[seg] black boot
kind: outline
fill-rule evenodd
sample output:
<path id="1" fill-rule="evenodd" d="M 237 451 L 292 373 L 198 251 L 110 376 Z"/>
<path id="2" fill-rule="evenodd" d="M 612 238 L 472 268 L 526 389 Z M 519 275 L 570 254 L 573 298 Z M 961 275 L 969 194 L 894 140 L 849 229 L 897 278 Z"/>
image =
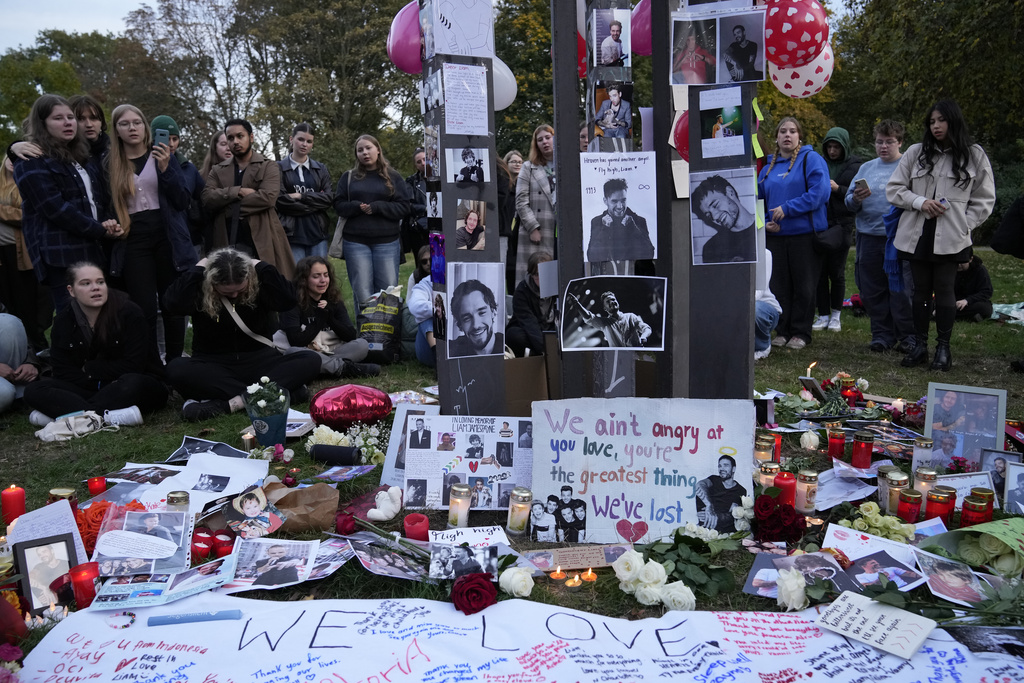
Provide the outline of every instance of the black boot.
<path id="1" fill-rule="evenodd" d="M 924 338 L 917 338 L 916 343 L 904 357 L 901 362 L 901 366 L 906 367 L 912 367 L 927 363 L 928 355 L 927 340 Z"/>
<path id="2" fill-rule="evenodd" d="M 946 372 L 951 369 L 952 363 L 950 347 L 948 342 L 939 342 L 936 348 L 934 359 L 930 366 L 931 370 L 937 370 Z"/>

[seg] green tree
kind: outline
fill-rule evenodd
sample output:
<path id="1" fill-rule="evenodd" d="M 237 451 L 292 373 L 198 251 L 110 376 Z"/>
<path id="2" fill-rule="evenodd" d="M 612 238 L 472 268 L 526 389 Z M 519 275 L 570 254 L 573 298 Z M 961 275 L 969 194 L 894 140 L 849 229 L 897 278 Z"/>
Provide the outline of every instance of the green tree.
<path id="1" fill-rule="evenodd" d="M 21 138 L 23 121 L 28 115 L 32 104 L 43 93 L 53 93 L 68 96 L 80 90 L 80 82 L 70 65 L 54 59 L 34 48 L 11 50 L 0 58 L 0 147 L 5 149 L 12 142 Z"/>

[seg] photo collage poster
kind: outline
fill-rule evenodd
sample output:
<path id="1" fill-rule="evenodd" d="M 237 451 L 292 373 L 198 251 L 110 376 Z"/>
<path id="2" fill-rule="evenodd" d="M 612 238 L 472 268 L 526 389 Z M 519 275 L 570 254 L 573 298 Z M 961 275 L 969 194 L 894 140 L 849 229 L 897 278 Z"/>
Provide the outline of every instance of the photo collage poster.
<path id="1" fill-rule="evenodd" d="M 456 415 L 438 416 L 424 415 L 422 429 L 417 418 L 409 429 L 405 461 L 405 503 L 406 508 L 448 509 L 450 486 L 456 482 L 471 486 L 471 509 L 507 509 L 512 490 L 517 486 L 530 487 L 533 469 L 533 426 L 527 418 Z"/>
<path id="2" fill-rule="evenodd" d="M 764 80 L 766 70 L 764 38 L 764 10 L 712 14 L 674 13 L 672 23 L 671 83 L 677 85 L 693 85 L 753 82 Z"/>

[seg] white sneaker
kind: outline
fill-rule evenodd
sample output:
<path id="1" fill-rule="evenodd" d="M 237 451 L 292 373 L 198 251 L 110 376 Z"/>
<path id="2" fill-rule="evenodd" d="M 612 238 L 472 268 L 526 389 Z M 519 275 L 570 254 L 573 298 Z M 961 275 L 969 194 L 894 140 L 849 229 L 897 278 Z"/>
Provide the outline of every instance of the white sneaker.
<path id="1" fill-rule="evenodd" d="M 841 332 L 841 326 L 840 317 L 836 316 L 829 319 L 827 326 L 828 331 L 837 332 Z"/>
<path id="2" fill-rule="evenodd" d="M 49 417 L 37 410 L 33 410 L 29 416 L 29 420 L 32 425 L 40 427 L 43 427 L 53 421 L 53 418 Z"/>
<path id="3" fill-rule="evenodd" d="M 109 425 L 128 426 L 138 426 L 143 424 L 143 419 L 140 411 L 137 406 L 130 406 L 126 408 L 114 410 L 108 410 L 104 412 L 104 422 Z"/>
<path id="4" fill-rule="evenodd" d="M 769 356 L 771 349 L 771 344 L 762 351 L 754 351 L 754 359 L 755 361 L 763 359 Z"/>
<path id="5" fill-rule="evenodd" d="M 825 330 L 828 326 L 830 322 L 830 318 L 827 314 L 822 316 L 817 316 L 817 317 L 812 325 L 812 331 L 820 331 Z"/>

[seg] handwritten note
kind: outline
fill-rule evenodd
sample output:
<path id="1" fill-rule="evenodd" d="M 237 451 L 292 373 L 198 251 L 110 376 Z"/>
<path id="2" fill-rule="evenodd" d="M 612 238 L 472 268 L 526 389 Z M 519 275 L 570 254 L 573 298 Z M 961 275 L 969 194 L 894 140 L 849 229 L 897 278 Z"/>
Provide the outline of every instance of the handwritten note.
<path id="1" fill-rule="evenodd" d="M 9 545 L 68 533 L 72 534 L 79 563 L 88 561 L 88 559 L 75 518 L 68 501 L 63 499 L 56 502 L 26 513 L 20 516 L 8 532 L 8 541 Z"/>
<path id="2" fill-rule="evenodd" d="M 821 615 L 816 623 L 820 626 L 909 660 L 920 648 L 937 623 L 928 619 L 849 591 L 844 591 Z"/>
<path id="3" fill-rule="evenodd" d="M 497 525 L 493 526 L 457 528 L 444 530 L 429 530 L 429 538 L 432 543 L 442 543 L 452 545 L 460 545 L 467 544 L 472 547 L 485 547 L 502 543 L 508 545 L 509 540 L 502 526 Z"/>
<path id="4" fill-rule="evenodd" d="M 488 135 L 488 119 L 486 67 L 462 64 L 447 63 L 443 65 L 446 133 L 450 134 L 469 135 Z"/>

